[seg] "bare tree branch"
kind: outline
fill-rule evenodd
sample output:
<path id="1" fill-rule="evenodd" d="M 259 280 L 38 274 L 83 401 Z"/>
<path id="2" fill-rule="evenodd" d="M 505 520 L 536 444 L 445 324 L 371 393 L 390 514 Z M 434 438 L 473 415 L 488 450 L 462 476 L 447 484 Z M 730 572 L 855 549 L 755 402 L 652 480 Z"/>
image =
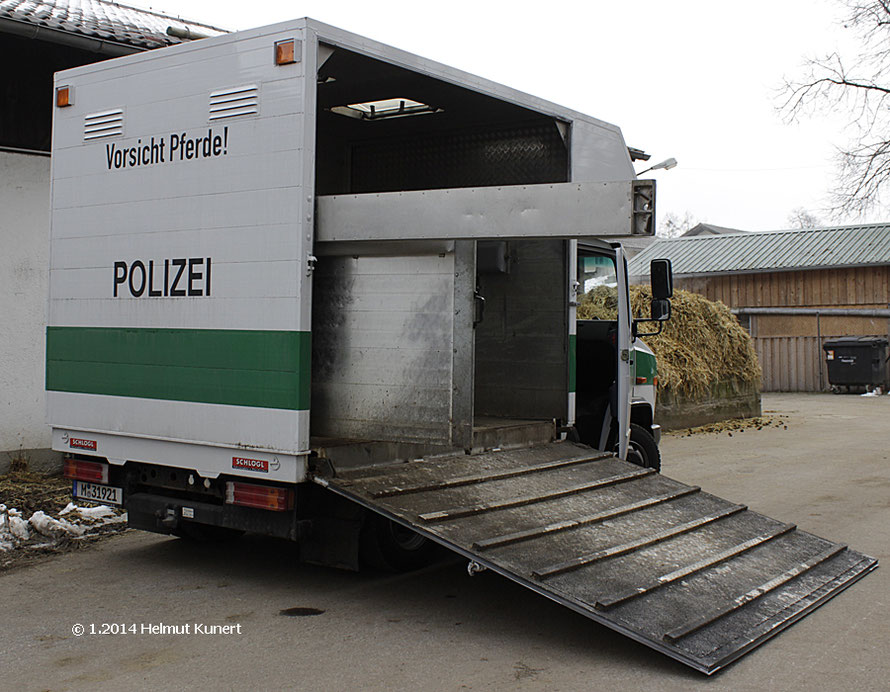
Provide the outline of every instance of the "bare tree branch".
<path id="1" fill-rule="evenodd" d="M 852 214 L 860 215 L 872 210 L 887 208 L 884 200 L 890 181 L 890 93 L 890 0 L 840 0 L 846 9 L 845 29 L 853 33 L 860 45 L 860 52 L 849 61 L 837 53 L 806 60 L 801 78 L 784 81 L 780 109 L 790 122 L 824 109 L 845 109 L 850 113 L 853 134 L 850 141 L 839 149 L 837 157 L 837 184 L 831 195 L 833 204 L 832 215 L 836 217 Z M 847 66 L 847 62 L 855 67 L 851 70 Z"/>
<path id="2" fill-rule="evenodd" d="M 821 220 L 803 207 L 795 207 L 790 213 L 787 220 L 790 227 L 802 229 L 816 228 L 822 225 Z"/>
<path id="3" fill-rule="evenodd" d="M 657 236 L 663 238 L 673 238 L 681 236 L 699 223 L 696 219 L 688 210 L 681 216 L 673 212 L 669 212 L 664 215 L 657 231 Z"/>

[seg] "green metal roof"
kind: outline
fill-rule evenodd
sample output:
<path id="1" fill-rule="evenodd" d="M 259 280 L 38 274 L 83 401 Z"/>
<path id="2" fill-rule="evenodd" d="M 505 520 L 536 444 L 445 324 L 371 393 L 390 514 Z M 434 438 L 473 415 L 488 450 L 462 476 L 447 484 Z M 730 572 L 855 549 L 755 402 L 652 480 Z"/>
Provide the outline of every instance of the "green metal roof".
<path id="1" fill-rule="evenodd" d="M 886 265 L 890 264 L 890 223 L 823 228 L 687 237 L 659 240 L 637 255 L 629 263 L 630 275 L 637 277 L 648 276 L 649 262 L 658 257 L 671 259 L 674 275 L 701 275 L 795 270 L 832 267 Z"/>

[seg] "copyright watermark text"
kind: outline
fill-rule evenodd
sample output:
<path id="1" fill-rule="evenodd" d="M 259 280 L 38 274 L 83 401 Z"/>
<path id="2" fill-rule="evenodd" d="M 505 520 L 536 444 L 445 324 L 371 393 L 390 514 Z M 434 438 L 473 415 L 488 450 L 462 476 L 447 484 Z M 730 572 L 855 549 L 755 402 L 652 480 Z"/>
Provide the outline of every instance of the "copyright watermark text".
<path id="1" fill-rule="evenodd" d="M 76 637 L 94 635 L 238 635 L 242 634 L 242 627 L 240 623 L 234 624 L 220 625 L 192 622 L 180 624 L 156 623 L 91 623 L 85 624 L 77 623 L 72 626 L 71 631 Z"/>

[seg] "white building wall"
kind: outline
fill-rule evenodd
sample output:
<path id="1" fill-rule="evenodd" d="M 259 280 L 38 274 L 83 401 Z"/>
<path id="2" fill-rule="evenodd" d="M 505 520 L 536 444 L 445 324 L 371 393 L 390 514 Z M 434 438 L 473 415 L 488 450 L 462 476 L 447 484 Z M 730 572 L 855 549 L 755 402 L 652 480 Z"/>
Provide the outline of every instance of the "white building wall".
<path id="1" fill-rule="evenodd" d="M 31 470 L 58 469 L 60 455 L 50 452 L 50 427 L 45 423 L 44 366 L 49 238 L 49 206 L 50 156 L 15 153 L 0 150 L 0 315 L 3 331 L 0 341 L 0 474 L 6 471 L 12 458 L 21 454 L 29 458 Z"/>

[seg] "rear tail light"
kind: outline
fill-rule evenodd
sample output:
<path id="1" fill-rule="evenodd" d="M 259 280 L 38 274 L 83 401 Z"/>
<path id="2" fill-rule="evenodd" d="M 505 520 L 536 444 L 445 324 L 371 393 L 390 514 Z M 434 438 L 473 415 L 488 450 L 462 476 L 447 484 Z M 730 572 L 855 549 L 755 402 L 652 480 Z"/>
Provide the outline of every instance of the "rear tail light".
<path id="1" fill-rule="evenodd" d="M 78 459 L 65 459 L 64 464 L 64 476 L 69 479 L 86 481 L 104 484 L 108 484 L 108 464 L 99 462 L 86 461 Z"/>
<path id="2" fill-rule="evenodd" d="M 275 511 L 285 511 L 293 508 L 294 495 L 293 490 L 278 487 L 229 481 L 226 485 L 226 503 L 231 504 Z"/>
<path id="3" fill-rule="evenodd" d="M 638 376 L 636 378 L 636 384 L 643 385 L 641 384 L 646 384 L 648 381 L 648 377 Z"/>

